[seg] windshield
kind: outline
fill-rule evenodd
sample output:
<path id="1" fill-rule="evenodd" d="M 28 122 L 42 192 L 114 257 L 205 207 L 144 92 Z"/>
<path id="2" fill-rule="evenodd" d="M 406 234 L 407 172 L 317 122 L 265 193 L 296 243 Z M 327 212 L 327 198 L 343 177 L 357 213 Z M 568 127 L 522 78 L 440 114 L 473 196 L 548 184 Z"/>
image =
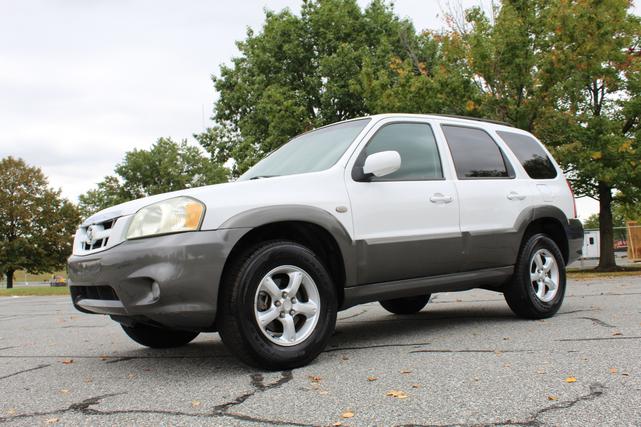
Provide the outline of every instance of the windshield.
<path id="1" fill-rule="evenodd" d="M 371 119 L 360 119 L 328 126 L 300 135 L 288 142 L 259 162 L 238 179 L 244 180 L 296 174 L 322 171 L 334 165 Z"/>

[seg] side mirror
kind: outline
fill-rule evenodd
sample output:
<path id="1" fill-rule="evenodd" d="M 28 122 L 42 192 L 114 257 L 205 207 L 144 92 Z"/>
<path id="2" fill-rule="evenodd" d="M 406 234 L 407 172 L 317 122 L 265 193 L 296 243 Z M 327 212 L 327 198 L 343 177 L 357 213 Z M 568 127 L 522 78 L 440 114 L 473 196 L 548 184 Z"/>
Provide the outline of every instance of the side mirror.
<path id="1" fill-rule="evenodd" d="M 383 177 L 399 170 L 401 163 L 401 155 L 396 151 L 384 151 L 369 155 L 365 160 L 363 167 L 363 173 L 366 175 L 371 174 L 377 177 Z"/>

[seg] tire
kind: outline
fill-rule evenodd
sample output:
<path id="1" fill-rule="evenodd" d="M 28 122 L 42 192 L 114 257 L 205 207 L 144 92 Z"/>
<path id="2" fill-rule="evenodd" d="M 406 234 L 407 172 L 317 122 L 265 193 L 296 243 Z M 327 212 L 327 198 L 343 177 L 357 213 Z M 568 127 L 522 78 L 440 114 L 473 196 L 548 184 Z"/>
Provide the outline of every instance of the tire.
<path id="1" fill-rule="evenodd" d="M 414 314 L 422 310 L 430 300 L 431 294 L 417 296 L 394 299 L 379 301 L 382 307 L 386 309 L 390 313 L 402 315 Z"/>
<path id="2" fill-rule="evenodd" d="M 254 247 L 234 261 L 223 280 L 219 305 L 219 333 L 224 343 L 237 357 L 248 365 L 269 370 L 282 370 L 296 368 L 307 364 L 323 351 L 335 328 L 337 309 L 336 289 L 331 278 L 322 262 L 311 250 L 297 243 L 286 241 L 269 241 Z M 294 295 L 288 294 L 293 286 L 298 289 Z"/>
<path id="3" fill-rule="evenodd" d="M 510 308 L 517 316 L 528 319 L 541 319 L 553 316 L 561 307 L 564 297 L 566 286 L 566 275 L 564 259 L 556 243 L 545 234 L 535 234 L 525 239 L 518 258 L 513 278 L 504 291 L 504 296 Z"/>
<path id="4" fill-rule="evenodd" d="M 198 336 L 200 332 L 183 331 L 164 329 L 142 324 L 138 324 L 132 327 L 121 325 L 125 333 L 134 341 L 144 346 L 152 348 L 172 348 L 184 346 L 190 342 Z"/>

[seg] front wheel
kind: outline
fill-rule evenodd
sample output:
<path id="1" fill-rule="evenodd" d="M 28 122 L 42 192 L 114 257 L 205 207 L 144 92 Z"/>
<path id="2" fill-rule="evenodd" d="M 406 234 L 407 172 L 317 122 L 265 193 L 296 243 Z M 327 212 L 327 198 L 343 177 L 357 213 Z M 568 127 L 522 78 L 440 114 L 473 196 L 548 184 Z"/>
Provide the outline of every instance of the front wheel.
<path id="1" fill-rule="evenodd" d="M 556 243 L 545 234 L 534 234 L 527 239 L 521 249 L 512 282 L 507 285 L 504 294 L 505 299 L 514 313 L 521 317 L 531 319 L 539 319 L 551 317 L 559 310 L 563 301 L 566 285 L 566 275 L 564 259 Z"/>
<path id="2" fill-rule="evenodd" d="M 125 333 L 134 341 L 144 346 L 152 348 L 173 348 L 182 346 L 188 344 L 200 334 L 197 332 L 172 330 L 168 329 L 160 328 L 142 324 L 137 324 L 133 327 L 121 325 Z"/>
<path id="3" fill-rule="evenodd" d="M 337 311 L 337 301 L 335 287 L 324 265 L 311 250 L 297 243 L 286 241 L 272 241 L 257 246 L 235 261 L 230 271 L 225 277 L 220 301 L 219 332 L 223 341 L 236 356 L 249 365 L 271 370 L 291 369 L 309 363 L 324 349 L 335 327 Z"/>

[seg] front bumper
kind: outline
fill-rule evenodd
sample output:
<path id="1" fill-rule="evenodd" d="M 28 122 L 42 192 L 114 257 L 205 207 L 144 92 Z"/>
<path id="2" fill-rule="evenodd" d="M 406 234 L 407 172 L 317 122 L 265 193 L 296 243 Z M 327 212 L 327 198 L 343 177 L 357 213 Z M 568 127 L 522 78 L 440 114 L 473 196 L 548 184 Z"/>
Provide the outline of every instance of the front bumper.
<path id="1" fill-rule="evenodd" d="M 177 329 L 209 330 L 214 328 L 219 284 L 226 259 L 234 245 L 249 229 L 232 229 L 181 233 L 126 241 L 108 250 L 91 255 L 70 257 L 68 262 L 70 290 L 74 306 L 80 311 L 98 314 L 106 314 L 126 323 L 142 322 Z"/>
<path id="2" fill-rule="evenodd" d="M 568 239 L 568 258 L 567 265 L 574 261 L 578 259 L 582 254 L 583 243 L 584 239 L 584 231 L 583 226 L 580 220 L 576 219 L 569 219 L 568 224 L 566 231 Z"/>

